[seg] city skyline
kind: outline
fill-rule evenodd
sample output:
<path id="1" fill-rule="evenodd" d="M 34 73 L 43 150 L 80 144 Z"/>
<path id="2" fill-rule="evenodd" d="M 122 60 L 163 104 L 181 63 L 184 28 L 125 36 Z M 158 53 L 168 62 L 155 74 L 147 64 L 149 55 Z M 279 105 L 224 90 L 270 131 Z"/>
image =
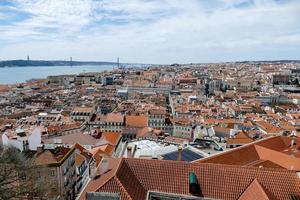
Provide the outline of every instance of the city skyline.
<path id="1" fill-rule="evenodd" d="M 163 1 L 153 0 L 149 1 L 137 0 L 126 1 L 120 0 L 99 1 L 95 0 L 66 0 L 62 1 L 56 0 L 5 0 L 0 2 L 0 46 L 0 60 L 25 58 L 28 54 L 32 60 L 46 59 L 51 60 L 62 60 L 72 56 L 78 60 L 116 61 L 116 57 L 120 56 L 123 62 L 140 63 L 195 63 L 241 61 L 246 60 L 275 60 L 300 59 L 298 53 L 300 49 L 300 24 L 297 20 L 299 16 L 300 1 L 294 0 L 238 0 L 234 1 L 224 0 L 189 0 L 184 2 L 176 0 L 167 0 Z"/>

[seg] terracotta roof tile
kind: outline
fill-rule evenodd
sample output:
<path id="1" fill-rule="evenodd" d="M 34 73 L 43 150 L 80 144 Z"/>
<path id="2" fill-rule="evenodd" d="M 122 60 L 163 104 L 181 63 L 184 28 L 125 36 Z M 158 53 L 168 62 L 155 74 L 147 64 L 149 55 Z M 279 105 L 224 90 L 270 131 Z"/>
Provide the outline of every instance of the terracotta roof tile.
<path id="1" fill-rule="evenodd" d="M 132 199 L 139 200 L 146 199 L 147 191 L 153 191 L 176 194 L 191 195 L 189 191 L 189 182 L 188 175 L 190 171 L 195 173 L 199 183 L 201 191 L 201 196 L 212 198 L 229 200 L 234 199 L 238 199 L 247 189 L 255 178 L 263 187 L 264 191 L 268 191 L 274 195 L 277 199 L 289 199 L 292 194 L 300 195 L 300 182 L 295 172 L 286 170 L 276 169 L 262 169 L 250 167 L 244 167 L 214 164 L 196 163 L 190 163 L 174 161 L 151 160 L 135 159 L 124 159 L 119 164 L 114 174 L 111 174 L 111 178 L 100 177 L 102 180 L 98 188 L 93 181 L 94 190 L 89 189 L 85 191 L 114 192 L 120 192 L 122 196 L 122 200 Z M 172 174 L 167 172 L 172 171 Z"/>
<path id="2" fill-rule="evenodd" d="M 93 109 L 92 107 L 75 107 L 73 110 L 73 112 L 80 113 L 90 113 L 94 110 Z"/>
<path id="3" fill-rule="evenodd" d="M 100 116 L 100 120 L 105 122 L 109 122 L 122 123 L 124 122 L 124 115 L 123 115 L 119 113 L 109 113 L 106 115 Z"/>
<path id="4" fill-rule="evenodd" d="M 256 163 L 254 163 L 250 166 L 258 167 L 269 168 L 278 168 L 283 169 L 285 168 L 271 161 L 267 160 L 261 160 Z"/>
<path id="5" fill-rule="evenodd" d="M 212 156 L 196 161 L 196 162 L 207 163 L 216 163 L 220 164 L 237 165 L 247 165 L 260 159 L 258 154 L 254 146 L 243 146 L 238 148 L 227 151 L 223 153 Z"/>
<path id="6" fill-rule="evenodd" d="M 125 117 L 126 125 L 126 126 L 130 127 L 143 128 L 148 126 L 148 117 L 143 115 L 137 116 L 132 115 L 128 115 Z"/>
<path id="7" fill-rule="evenodd" d="M 246 144 L 250 143 L 254 141 L 246 132 L 240 131 L 242 132 L 237 133 L 234 138 L 230 138 L 227 140 L 227 144 L 229 145 L 236 144 Z"/>
<path id="8" fill-rule="evenodd" d="M 63 147 L 57 147 L 54 149 L 46 149 L 39 153 L 37 151 L 36 154 L 34 156 L 36 166 L 37 165 L 41 165 L 56 164 L 61 164 L 62 161 L 73 152 L 74 148 L 74 146 L 72 149 Z"/>
<path id="9" fill-rule="evenodd" d="M 60 140 L 62 144 L 67 144 L 74 145 L 77 143 L 79 143 L 81 145 L 95 145 L 99 140 L 95 138 L 90 135 L 81 133 L 82 132 L 76 132 L 78 133 L 74 133 L 66 135 L 55 137 L 49 139 L 43 140 L 44 144 L 53 144 L 55 141 Z"/>
<path id="10" fill-rule="evenodd" d="M 276 134 L 281 132 L 282 130 L 282 129 L 271 124 L 265 121 L 260 121 L 256 122 L 257 127 L 258 126 L 266 132 L 272 134 Z"/>
<path id="11" fill-rule="evenodd" d="M 113 132 L 105 132 L 101 134 L 103 135 L 102 136 L 101 139 L 105 139 L 107 141 L 112 145 L 117 145 L 120 140 L 122 136 L 121 133 Z"/>
<path id="12" fill-rule="evenodd" d="M 265 190 L 261 184 L 259 183 L 257 179 L 254 179 L 254 180 L 247 188 L 243 193 L 239 199 L 240 200 L 275 200 L 277 199 L 273 194 Z"/>
<path id="13" fill-rule="evenodd" d="M 261 140 L 256 141 L 252 143 L 244 145 L 244 146 L 237 148 L 215 155 L 196 161 L 194 162 L 205 163 L 213 163 L 233 165 L 248 166 L 264 167 L 263 162 L 269 161 L 269 163 L 265 163 L 265 166 L 271 168 L 269 167 L 279 168 L 279 166 L 286 169 L 300 171 L 300 152 L 297 148 L 300 144 L 300 139 L 293 139 L 289 137 L 277 136 L 275 137 L 271 137 Z M 297 143 L 293 146 L 290 146 L 292 140 Z"/>

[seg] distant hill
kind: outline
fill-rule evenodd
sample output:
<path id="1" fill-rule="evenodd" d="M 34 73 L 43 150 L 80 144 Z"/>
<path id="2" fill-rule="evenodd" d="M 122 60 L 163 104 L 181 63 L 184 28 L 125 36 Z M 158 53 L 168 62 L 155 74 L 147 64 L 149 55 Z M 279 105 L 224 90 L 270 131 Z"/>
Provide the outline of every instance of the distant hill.
<path id="1" fill-rule="evenodd" d="M 275 64 L 290 63 L 300 63 L 300 60 L 276 60 L 270 61 L 267 60 L 263 61 L 238 61 L 234 63 L 247 64 L 269 64 L 267 63 Z"/>
<path id="2" fill-rule="evenodd" d="M 69 66 L 71 65 L 70 61 L 55 61 L 37 60 L 9 60 L 5 61 L 0 61 L 0 67 L 17 67 L 36 66 Z M 118 63 L 112 62 L 104 62 L 86 61 L 72 61 L 72 66 L 91 65 L 111 65 L 116 64 Z"/>

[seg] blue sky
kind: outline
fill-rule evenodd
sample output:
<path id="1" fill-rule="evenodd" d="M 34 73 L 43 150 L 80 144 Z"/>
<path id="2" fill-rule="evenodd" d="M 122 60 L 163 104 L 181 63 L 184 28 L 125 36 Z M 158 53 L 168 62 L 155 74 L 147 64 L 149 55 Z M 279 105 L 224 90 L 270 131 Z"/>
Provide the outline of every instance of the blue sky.
<path id="1" fill-rule="evenodd" d="M 99 60 L 113 61 L 119 56 L 123 62 L 162 63 L 219 62 L 226 61 L 257 60 L 300 59 L 300 0 L 0 0 L 0 60 L 15 59 L 24 59 L 29 55 L 31 59 L 68 59 L 71 55 L 74 60 Z"/>

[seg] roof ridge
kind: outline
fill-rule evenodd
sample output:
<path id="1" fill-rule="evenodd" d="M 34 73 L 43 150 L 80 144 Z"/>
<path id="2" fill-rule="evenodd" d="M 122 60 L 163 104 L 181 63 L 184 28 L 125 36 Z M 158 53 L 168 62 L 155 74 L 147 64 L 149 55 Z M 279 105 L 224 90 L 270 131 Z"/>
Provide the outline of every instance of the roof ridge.
<path id="1" fill-rule="evenodd" d="M 228 164 L 212 163 L 206 163 L 192 162 L 180 161 L 162 160 L 155 160 L 155 162 L 167 163 L 171 163 L 173 164 L 177 162 L 177 163 L 181 163 L 190 165 L 195 166 L 201 166 L 205 165 L 214 166 L 220 167 L 220 166 L 231 169 L 233 168 L 237 169 L 246 168 L 252 170 L 257 170 L 279 172 L 284 172 L 288 173 L 295 174 L 295 172 L 291 170 L 276 168 L 259 168 L 251 166 L 247 166 L 233 165 Z M 140 158 L 122 158 L 122 160 L 142 160 L 146 162 L 151 162 L 151 160 L 144 159 Z"/>
<path id="2" fill-rule="evenodd" d="M 118 162 L 118 164 L 117 169 L 116 169 L 114 174 L 109 178 L 101 185 L 98 186 L 96 190 L 98 190 L 104 185 L 115 177 L 116 177 L 116 175 L 123 161 L 123 159 L 120 159 L 122 160 Z M 103 160 L 104 159 L 102 159 L 97 168 L 98 170 L 98 167 L 102 164 Z"/>
<path id="3" fill-rule="evenodd" d="M 246 195 L 246 200 L 249 192 L 252 193 L 252 194 L 249 195 L 253 195 L 253 193 L 256 195 L 258 194 L 262 196 L 260 197 L 263 198 L 267 200 L 276 200 L 277 198 L 270 192 L 259 182 L 257 178 L 254 178 L 252 182 L 248 185 L 241 195 L 240 194 L 239 200 L 245 197 Z M 251 188 L 252 185 L 255 188 Z"/>
<path id="4" fill-rule="evenodd" d="M 137 177 L 135 172 L 134 171 L 133 169 L 132 171 L 132 167 L 127 163 L 129 162 L 125 162 L 127 166 L 128 166 L 130 170 L 137 180 L 139 180 L 138 177 Z M 146 188 L 146 185 L 139 181 L 139 182 L 143 188 Z M 172 162 L 172 161 L 171 160 L 171 162 Z"/>
<path id="5" fill-rule="evenodd" d="M 156 161 L 155 159 L 155 162 L 168 163 L 172 163 L 176 162 L 180 163 L 184 163 L 188 164 L 190 162 L 184 161 L 179 161 L 165 160 L 161 160 L 157 159 Z M 149 159 L 137 158 L 122 158 L 125 160 L 142 160 L 151 161 L 151 159 L 147 160 Z"/>
<path id="6" fill-rule="evenodd" d="M 285 168 L 287 168 L 281 164 L 283 163 L 279 163 L 278 160 L 274 159 L 274 156 L 269 156 L 265 158 L 262 156 L 265 156 L 265 153 L 261 152 L 264 151 L 272 152 L 272 153 L 282 157 L 286 157 L 287 159 L 291 159 L 300 161 L 300 159 L 296 157 L 291 158 L 290 156 L 282 152 L 271 149 L 263 146 L 255 145 L 255 148 L 260 158 L 260 159 L 267 160 L 271 161 L 272 162 Z"/>
<path id="7" fill-rule="evenodd" d="M 284 168 L 283 169 L 279 168 L 259 168 L 251 166 L 247 166 L 233 165 L 228 164 L 212 163 L 199 163 L 191 162 L 190 165 L 198 166 L 205 165 L 215 166 L 219 167 L 222 166 L 223 168 L 227 168 L 231 169 L 233 168 L 237 169 L 246 168 L 252 170 L 268 171 L 279 172 L 283 172 L 295 174 L 295 172 L 291 170 L 288 170 Z M 179 162 L 177 161 L 170 161 L 173 162 Z"/>
<path id="8" fill-rule="evenodd" d="M 131 174 L 128 176 L 131 176 L 131 181 L 136 183 L 137 188 L 136 189 L 136 190 L 140 190 L 139 189 L 147 194 L 148 189 L 147 185 L 144 184 L 140 181 L 142 180 L 140 176 L 139 178 L 133 169 L 128 161 L 129 159 L 132 163 L 132 160 L 134 165 L 134 161 L 138 159 L 132 159 L 122 158 L 122 164 L 126 166 L 126 173 Z M 120 182 L 120 183 L 124 189 L 128 194 L 130 193 L 134 196 L 136 195 L 136 191 L 133 192 L 135 193 L 131 193 L 130 191 L 127 191 L 133 188 L 127 187 L 123 187 L 128 185 L 125 184 L 124 186 L 123 184 L 121 180 L 120 180 L 118 175 L 115 176 L 117 177 Z M 131 197 L 130 195 L 130 198 L 134 199 L 137 197 Z M 118 174 L 119 170 L 118 170 L 116 174 Z M 140 160 L 139 158 L 138 160 Z M 141 160 L 143 160 L 142 158 Z M 124 168 L 123 169 L 124 171 Z"/>
<path id="9" fill-rule="evenodd" d="M 265 160 L 256 160 L 254 161 L 253 161 L 249 163 L 248 163 L 244 166 L 248 166 L 251 167 L 256 164 L 261 163 L 267 161 Z"/>
<path id="10" fill-rule="evenodd" d="M 126 189 L 121 182 L 117 176 L 112 177 L 114 178 L 119 186 L 126 194 L 131 200 L 133 200 L 133 199 Z"/>

